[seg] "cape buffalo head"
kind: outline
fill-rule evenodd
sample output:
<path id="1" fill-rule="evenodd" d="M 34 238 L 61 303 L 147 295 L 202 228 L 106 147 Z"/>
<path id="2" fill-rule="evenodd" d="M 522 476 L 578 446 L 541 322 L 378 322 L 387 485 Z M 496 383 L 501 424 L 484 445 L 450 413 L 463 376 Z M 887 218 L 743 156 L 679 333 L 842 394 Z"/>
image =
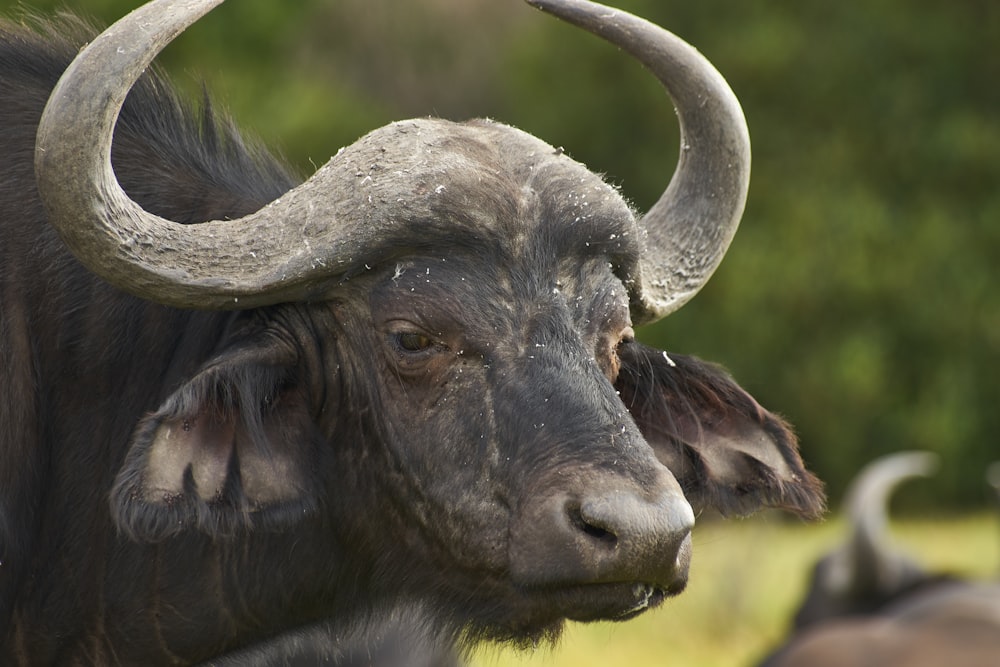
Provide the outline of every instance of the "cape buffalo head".
<path id="1" fill-rule="evenodd" d="M 626 618 L 681 590 L 686 583 L 695 507 L 745 513 L 767 503 L 814 516 L 822 507 L 820 485 L 803 467 L 791 432 L 718 369 L 697 360 L 655 351 L 634 341 L 633 327 L 668 315 L 693 295 L 717 267 L 739 222 L 749 179 L 749 141 L 740 106 L 722 78 L 694 49 L 656 25 L 582 0 L 530 0 L 534 4 L 606 38 L 645 64 L 673 97 L 681 124 L 683 148 L 676 173 L 655 207 L 638 217 L 613 187 L 551 146 L 511 127 L 488 121 L 409 120 L 378 129 L 341 151 L 307 181 L 256 213 L 184 226 L 142 210 L 121 188 L 111 166 L 112 129 L 119 109 L 132 85 L 164 44 L 222 0 L 154 0 L 103 33 L 80 55 L 52 95 L 37 136 L 36 167 L 39 189 L 52 222 L 80 261 L 110 283 L 141 298 L 178 308 L 242 310 L 212 358 L 173 386 L 159 408 L 138 425 L 112 497 L 112 510 L 123 531 L 136 540 L 166 541 L 193 530 L 234 542 L 261 531 L 292 535 L 307 558 L 367 562 L 365 586 L 403 597 L 446 600 L 452 616 L 488 635 L 523 637 L 550 631 L 563 619 Z M 333 587 L 345 573 L 332 566 L 312 587 Z"/>

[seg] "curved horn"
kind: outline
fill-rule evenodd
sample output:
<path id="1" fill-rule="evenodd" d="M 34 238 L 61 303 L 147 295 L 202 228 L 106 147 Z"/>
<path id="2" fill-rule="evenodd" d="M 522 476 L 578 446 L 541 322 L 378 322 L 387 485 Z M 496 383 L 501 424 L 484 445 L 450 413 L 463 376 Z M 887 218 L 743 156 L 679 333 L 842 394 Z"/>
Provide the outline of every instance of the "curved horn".
<path id="1" fill-rule="evenodd" d="M 749 185 L 750 165 L 749 132 L 737 98 L 718 71 L 695 49 L 671 33 L 635 16 L 584 0 L 526 0 L 530 4 L 601 37 L 631 54 L 661 81 L 673 101 L 679 118 L 681 151 L 677 167 L 668 187 L 640 222 L 647 235 L 646 247 L 640 264 L 637 289 L 633 292 L 633 318 L 638 325 L 660 319 L 682 306 L 704 285 L 723 258 L 741 218 Z"/>
<path id="2" fill-rule="evenodd" d="M 928 475 L 936 468 L 937 456 L 926 452 L 908 451 L 885 456 L 869 463 L 854 479 L 845 496 L 844 511 L 850 524 L 851 533 L 846 541 L 826 554 L 816 563 L 807 595 L 795 615 L 794 628 L 798 631 L 820 622 L 861 613 L 869 613 L 911 586 L 927 578 L 921 567 L 889 543 L 887 528 L 887 508 L 890 496 L 897 486 L 906 479 Z"/>
<path id="3" fill-rule="evenodd" d="M 37 185 L 51 222 L 78 259 L 111 284 L 144 298 L 178 307 L 209 308 L 246 308 L 306 297 L 318 266 L 328 275 L 339 273 L 371 239 L 372 231 L 338 224 L 332 208 L 340 190 L 327 164 L 308 181 L 257 212 L 241 219 L 182 225 L 148 213 L 129 198 L 118 183 L 110 163 L 113 128 L 129 90 L 163 47 L 222 0 L 153 0 L 115 23 L 82 51 L 61 78 L 50 97 L 37 131 L 35 158 Z"/>
<path id="4" fill-rule="evenodd" d="M 937 468 L 938 458 L 933 453 L 918 451 L 904 451 L 880 458 L 867 465 L 853 482 L 845 496 L 844 507 L 852 527 L 852 534 L 844 553 L 854 580 L 871 582 L 881 588 L 891 588 L 900 584 L 915 568 L 909 559 L 893 550 L 888 543 L 888 504 L 892 493 L 903 481 L 917 477 L 927 477 Z"/>
<path id="5" fill-rule="evenodd" d="M 986 478 L 989 485 L 996 494 L 998 502 L 1000 499 L 1000 461 L 998 461 L 990 464 L 987 468 Z"/>

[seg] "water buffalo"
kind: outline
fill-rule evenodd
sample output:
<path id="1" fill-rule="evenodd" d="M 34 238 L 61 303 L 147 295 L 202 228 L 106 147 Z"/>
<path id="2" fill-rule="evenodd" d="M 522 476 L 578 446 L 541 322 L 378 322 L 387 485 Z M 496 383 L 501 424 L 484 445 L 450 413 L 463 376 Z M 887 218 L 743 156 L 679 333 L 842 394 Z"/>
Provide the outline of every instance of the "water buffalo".
<path id="1" fill-rule="evenodd" d="M 883 667 L 913 667 L 947 665 L 955 667 L 977 667 L 995 664 L 1000 652 L 1000 584 L 965 580 L 949 574 L 929 572 L 888 542 L 886 509 L 891 492 L 902 480 L 931 473 L 937 458 L 927 452 L 902 452 L 872 462 L 858 475 L 844 502 L 851 524 L 851 535 L 844 545 L 824 556 L 815 566 L 807 594 L 795 616 L 792 635 L 786 643 L 763 661 L 760 667 L 863 667 L 874 664 Z"/>
<path id="2" fill-rule="evenodd" d="M 496 122 L 417 119 L 379 128 L 341 151 L 304 183 L 212 110 L 183 103 L 148 66 L 162 46 L 222 0 L 154 0 L 97 36 L 70 18 L 0 22 L 0 557 L 0 664 L 189 664 L 225 656 L 268 655 L 267 646 L 313 645 L 334 665 L 411 644 L 431 662 L 487 638 L 527 643 L 556 636 L 564 619 L 628 619 L 685 587 L 695 512 L 706 506 L 740 514 L 768 504 L 813 517 L 823 508 L 821 484 L 805 470 L 789 428 L 710 363 L 645 347 L 634 339 L 633 327 L 666 316 L 695 294 L 719 263 L 741 217 L 749 176 L 749 142 L 740 106 L 722 78 L 701 55 L 672 34 L 628 14 L 580 0 L 529 1 L 622 47 L 661 80 L 676 104 L 684 142 L 676 173 L 658 203 L 640 218 L 603 179 L 533 136 Z"/>

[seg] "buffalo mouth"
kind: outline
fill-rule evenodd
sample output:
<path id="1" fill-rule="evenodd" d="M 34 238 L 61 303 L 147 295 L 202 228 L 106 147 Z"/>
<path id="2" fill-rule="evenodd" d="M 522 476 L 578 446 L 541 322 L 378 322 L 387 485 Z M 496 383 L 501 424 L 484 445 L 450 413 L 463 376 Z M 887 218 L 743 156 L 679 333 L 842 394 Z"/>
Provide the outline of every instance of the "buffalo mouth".
<path id="1" fill-rule="evenodd" d="M 683 583 L 669 589 L 645 583 L 632 583 L 630 584 L 592 584 L 555 593 L 555 597 L 562 603 L 567 611 L 565 617 L 571 620 L 584 622 L 601 620 L 622 621 L 631 619 L 650 609 L 656 608 L 666 599 L 680 593 L 684 587 Z"/>
<path id="2" fill-rule="evenodd" d="M 632 583 L 595 583 L 555 588 L 536 589 L 527 594 L 535 601 L 536 611 L 546 610 L 540 616 L 551 616 L 553 621 L 566 619 L 581 622 L 604 621 L 624 621 L 634 618 L 648 610 L 658 607 L 668 598 L 681 593 L 685 586 L 684 581 L 668 587 L 636 582 Z"/>

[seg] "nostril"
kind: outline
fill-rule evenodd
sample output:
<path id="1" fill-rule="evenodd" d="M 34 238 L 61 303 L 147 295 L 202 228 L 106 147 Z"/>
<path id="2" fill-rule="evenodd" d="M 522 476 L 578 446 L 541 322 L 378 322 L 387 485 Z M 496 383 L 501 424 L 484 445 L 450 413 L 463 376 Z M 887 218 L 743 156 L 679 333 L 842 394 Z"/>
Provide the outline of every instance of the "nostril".
<path id="1" fill-rule="evenodd" d="M 526 504 L 512 527 L 511 574 L 520 582 L 527 584 L 639 584 L 664 595 L 679 592 L 686 581 L 690 556 L 690 530 L 693 524 L 693 513 L 684 498 L 669 488 L 657 495 L 622 483 L 625 488 L 589 488 L 579 493 L 551 492 Z M 637 604 L 646 598 L 636 593 L 635 598 Z"/>
<path id="2" fill-rule="evenodd" d="M 597 524 L 595 521 L 586 519 L 583 514 L 580 507 L 574 507 L 572 506 L 567 508 L 567 512 L 571 524 L 584 533 L 597 541 L 602 542 L 612 547 L 617 544 L 618 538 L 616 534 L 608 529 Z"/>

